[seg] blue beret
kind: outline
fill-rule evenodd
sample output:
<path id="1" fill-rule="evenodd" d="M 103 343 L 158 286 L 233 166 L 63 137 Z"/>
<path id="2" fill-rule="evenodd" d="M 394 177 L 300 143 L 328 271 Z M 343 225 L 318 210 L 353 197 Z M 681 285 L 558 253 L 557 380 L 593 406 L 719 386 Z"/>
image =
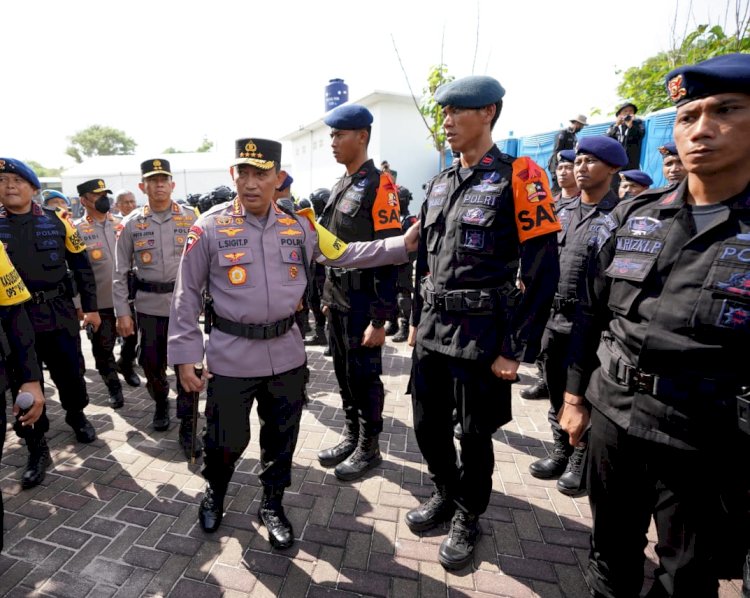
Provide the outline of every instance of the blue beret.
<path id="1" fill-rule="evenodd" d="M 283 191 L 290 187 L 292 185 L 293 181 L 294 180 L 292 176 L 287 173 L 286 174 L 285 179 L 277 190 L 278 191 Z"/>
<path id="2" fill-rule="evenodd" d="M 36 189 L 41 189 L 41 185 L 37 176 L 31 168 L 22 161 L 10 158 L 0 158 L 0 172 L 10 173 L 15 174 L 21 177 L 31 184 Z"/>
<path id="3" fill-rule="evenodd" d="M 576 153 L 575 150 L 561 150 L 558 154 L 558 158 L 559 162 L 574 162 Z"/>
<path id="4" fill-rule="evenodd" d="M 676 155 L 678 154 L 675 142 L 668 142 L 658 148 L 658 150 L 665 158 L 670 155 Z"/>
<path id="5" fill-rule="evenodd" d="M 588 136 L 582 138 L 578 143 L 576 149 L 576 154 L 590 154 L 612 166 L 620 168 L 624 166 L 628 163 L 628 158 L 624 149 L 620 143 L 614 139 L 607 136 Z"/>
<path id="6" fill-rule="evenodd" d="M 716 94 L 736 92 L 750 94 L 750 54 L 733 53 L 717 56 L 693 65 L 684 65 L 673 70 L 666 76 L 666 86 L 670 99 L 678 106 L 691 101 Z"/>
<path id="7" fill-rule="evenodd" d="M 648 187 L 652 185 L 653 181 L 651 177 L 646 173 L 640 170 L 626 170 L 619 173 L 622 180 L 628 180 L 636 183 L 643 186 Z"/>
<path id="8" fill-rule="evenodd" d="M 323 120 L 325 124 L 334 129 L 347 130 L 353 130 L 364 129 L 370 126 L 373 121 L 373 117 L 370 111 L 366 107 L 356 104 L 345 104 L 336 108 L 326 115 Z"/>
<path id="9" fill-rule="evenodd" d="M 452 81 L 441 86 L 435 91 L 434 97 L 436 102 L 443 107 L 448 105 L 465 108 L 478 108 L 499 102 L 505 94 L 505 90 L 496 79 L 488 76 L 477 76 L 473 75 Z"/>
<path id="10" fill-rule="evenodd" d="M 66 203 L 68 207 L 71 207 L 71 203 L 67 196 L 60 192 L 55 190 L 48 189 L 48 190 L 43 191 L 42 195 L 43 197 L 43 205 L 47 205 L 48 201 L 54 198 L 58 198 L 62 199 Z"/>

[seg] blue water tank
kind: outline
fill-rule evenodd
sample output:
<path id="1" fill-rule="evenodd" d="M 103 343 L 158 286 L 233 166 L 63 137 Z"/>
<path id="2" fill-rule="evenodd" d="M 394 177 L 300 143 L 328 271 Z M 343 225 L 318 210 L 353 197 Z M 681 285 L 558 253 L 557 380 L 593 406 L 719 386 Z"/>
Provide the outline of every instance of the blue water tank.
<path id="1" fill-rule="evenodd" d="M 344 83 L 343 79 L 334 78 L 329 80 L 329 84 L 325 88 L 325 113 L 348 101 L 348 85 Z"/>

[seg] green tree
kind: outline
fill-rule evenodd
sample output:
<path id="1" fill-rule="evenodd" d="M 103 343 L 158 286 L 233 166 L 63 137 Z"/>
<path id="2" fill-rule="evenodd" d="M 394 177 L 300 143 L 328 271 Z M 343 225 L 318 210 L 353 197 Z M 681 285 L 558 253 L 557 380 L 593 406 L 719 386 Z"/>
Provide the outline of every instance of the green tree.
<path id="1" fill-rule="evenodd" d="M 197 153 L 203 153 L 208 152 L 214 147 L 214 143 L 204 136 L 203 140 L 200 146 L 194 151 Z M 165 149 L 162 153 L 166 154 L 170 154 L 189 153 L 185 150 L 179 150 L 173 147 L 170 147 Z"/>
<path id="2" fill-rule="evenodd" d="M 31 160 L 27 160 L 26 164 L 32 168 L 38 177 L 60 177 L 63 168 L 48 168 L 43 166 L 39 163 L 35 161 Z"/>
<path id="3" fill-rule="evenodd" d="M 124 155 L 133 154 L 137 143 L 122 131 L 114 128 L 100 125 L 92 125 L 69 138 L 71 144 L 66 150 L 66 154 L 72 157 L 79 163 L 83 162 L 83 157 L 90 157 L 98 155 Z"/>
<path id="4" fill-rule="evenodd" d="M 423 89 L 423 94 L 422 99 L 419 105 L 419 110 L 422 115 L 429 132 L 429 137 L 435 149 L 440 153 L 440 165 L 445 164 L 446 136 L 443 127 L 444 118 L 441 106 L 434 100 L 434 94 L 437 88 L 444 84 L 454 80 L 454 77 L 448 74 L 447 66 L 444 64 L 440 64 L 431 68 L 427 80 L 427 87 Z"/>
<path id="5" fill-rule="evenodd" d="M 647 113 L 672 105 L 665 88 L 665 78 L 668 72 L 679 65 L 691 64 L 720 55 L 733 52 L 750 52 L 750 38 L 748 38 L 748 25 L 746 21 L 739 24 L 735 34 L 727 35 L 722 26 L 703 24 L 685 36 L 682 41 L 669 51 L 660 53 L 649 58 L 639 66 L 629 68 L 622 73 L 622 79 L 617 88 L 619 96 L 635 103 L 643 113 Z"/>

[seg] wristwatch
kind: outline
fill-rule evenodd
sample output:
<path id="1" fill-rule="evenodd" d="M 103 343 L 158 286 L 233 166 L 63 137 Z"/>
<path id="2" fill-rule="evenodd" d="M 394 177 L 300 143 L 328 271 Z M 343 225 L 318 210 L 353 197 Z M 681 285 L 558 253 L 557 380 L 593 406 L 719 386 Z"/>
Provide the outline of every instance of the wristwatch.
<path id="1" fill-rule="evenodd" d="M 383 328 L 385 324 L 385 320 L 376 319 L 372 319 L 370 323 L 375 329 L 381 329 Z"/>

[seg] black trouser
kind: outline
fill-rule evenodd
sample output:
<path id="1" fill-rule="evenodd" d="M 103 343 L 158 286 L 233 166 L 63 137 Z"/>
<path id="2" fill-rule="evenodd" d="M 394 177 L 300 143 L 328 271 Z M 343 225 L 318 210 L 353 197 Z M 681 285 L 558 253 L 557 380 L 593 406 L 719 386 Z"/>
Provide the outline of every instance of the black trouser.
<path id="1" fill-rule="evenodd" d="M 658 535 L 656 550 L 660 566 L 654 575 L 670 597 L 709 598 L 718 596 L 718 578 L 722 576 L 738 576 L 750 536 L 748 521 L 748 498 L 750 470 L 747 466 L 748 443 L 737 430 L 737 438 L 706 438 L 706 450 L 684 450 L 631 436 L 596 409 L 592 410 L 589 446 L 588 489 L 593 519 L 591 548 L 587 579 L 589 584 L 600 596 L 610 598 L 634 598 L 639 596 L 643 580 L 644 550 L 647 543 L 646 535 L 653 515 Z"/>
<path id="2" fill-rule="evenodd" d="M 314 266 L 314 278 L 310 290 L 310 301 L 309 299 L 310 308 L 314 315 L 316 328 L 325 326 L 326 320 L 326 316 L 322 313 L 321 297 L 323 285 L 325 281 L 325 267 L 316 263 Z"/>
<path id="3" fill-rule="evenodd" d="M 57 389 L 61 405 L 65 411 L 71 413 L 80 412 L 88 405 L 89 401 L 84 375 L 85 367 L 82 355 L 80 333 L 72 334 L 66 327 L 52 331 L 35 333 L 35 348 L 42 373 L 42 363 L 46 364 L 51 378 Z M 13 426 L 19 438 L 40 438 L 50 429 L 45 406 L 38 421 L 31 427 Z M 17 394 L 20 385 L 16 379 L 12 380 L 13 396 Z"/>
<path id="4" fill-rule="evenodd" d="M 250 414 L 254 399 L 258 401 L 257 409 L 260 425 L 261 472 L 259 476 L 263 485 L 277 490 L 288 487 L 291 482 L 291 465 L 299 431 L 299 425 L 305 398 L 305 365 L 270 377 L 251 378 L 234 378 L 215 374 L 208 382 L 206 412 L 207 423 L 204 435 L 204 463 L 203 476 L 216 491 L 224 492 L 232 474 L 236 461 L 240 458 L 250 441 Z"/>
<path id="5" fill-rule="evenodd" d="M 157 402 L 167 401 L 169 391 L 169 386 L 166 374 L 167 364 L 167 342 L 169 318 L 138 313 L 137 319 L 140 336 L 140 352 L 139 363 L 142 367 L 147 381 L 146 386 L 149 395 Z M 177 405 L 176 412 L 178 418 L 188 417 L 192 416 L 192 400 L 189 394 L 177 383 Z"/>
<path id="6" fill-rule="evenodd" d="M 470 513 L 481 514 L 486 510 L 491 495 L 494 458 L 492 435 L 499 427 L 510 420 L 511 408 L 511 386 L 509 382 L 496 377 L 490 369 L 490 363 L 455 358 L 427 350 L 418 345 L 414 353 L 411 385 L 415 433 L 421 452 L 427 463 L 435 484 L 447 486 L 459 505 Z M 455 408 L 463 428 L 461 441 L 461 469 L 457 467 L 453 431 L 454 423 L 453 412 Z"/>
<path id="7" fill-rule="evenodd" d="M 354 312 L 344 313 L 335 309 L 330 309 L 330 340 L 334 369 L 339 386 L 347 425 L 369 437 L 380 433 L 383 427 L 382 414 L 384 403 L 384 387 L 380 378 L 382 371 L 382 347 L 361 347 L 362 338 L 370 320 L 367 314 Z"/>
<path id="8" fill-rule="evenodd" d="M 0 392 L 1 405 L 0 414 L 0 463 L 2 460 L 4 443 L 5 441 L 7 421 L 6 408 L 6 380 L 0 380 L 0 388 L 2 388 L 2 392 Z M 0 551 L 4 550 L 3 549 L 4 512 L 2 496 L 2 492 L 0 492 Z"/>
<path id="9" fill-rule="evenodd" d="M 116 319 L 113 308 L 99 309 L 99 313 L 101 320 L 101 324 L 98 330 L 93 334 L 92 351 L 95 361 L 96 368 L 110 392 L 114 392 L 121 391 L 122 387 L 117 374 L 114 353 L 115 342 L 117 337 L 116 328 Z"/>
<path id="10" fill-rule="evenodd" d="M 127 368 L 132 368 L 137 356 L 138 338 L 138 333 L 137 332 L 127 337 L 123 337 L 121 347 L 119 360 L 123 365 L 125 374 L 129 372 Z M 132 315 L 137 327 L 137 321 L 135 312 L 133 310 Z"/>

